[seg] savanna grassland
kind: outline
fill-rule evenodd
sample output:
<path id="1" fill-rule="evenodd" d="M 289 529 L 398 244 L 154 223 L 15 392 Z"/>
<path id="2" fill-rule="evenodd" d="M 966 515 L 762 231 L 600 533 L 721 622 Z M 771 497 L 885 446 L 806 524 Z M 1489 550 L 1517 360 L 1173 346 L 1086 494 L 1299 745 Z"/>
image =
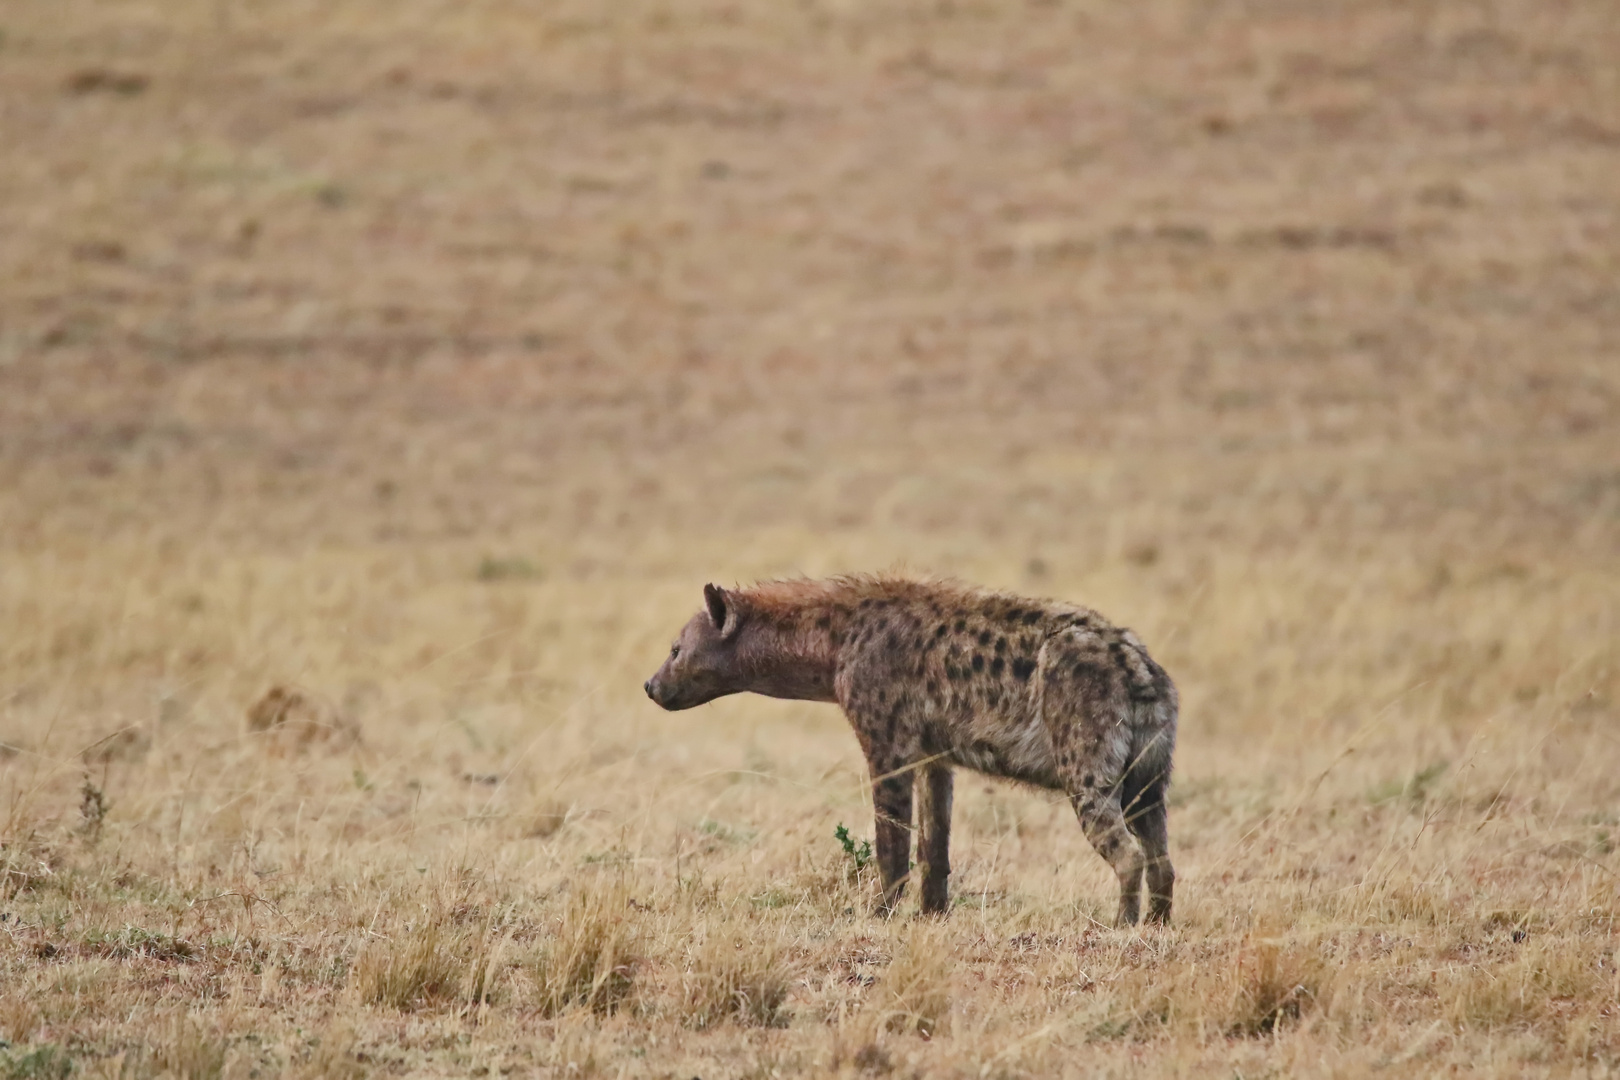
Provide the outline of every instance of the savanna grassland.
<path id="1" fill-rule="evenodd" d="M 514 0 L 11 0 L 0 7 L 0 1050 L 9 1076 L 1109 1076 L 1614 1075 L 1620 1055 L 1620 14 L 1604 0 L 1497 2 L 518 2 Z M 1182 687 L 1183 719 L 1170 827 L 1180 886 L 1172 929 L 1111 930 L 1114 882 L 1060 799 L 961 774 L 952 915 L 880 919 L 859 843 L 872 829 L 860 752 L 835 708 L 747 698 L 664 715 L 640 691 L 706 583 L 901 566 L 1085 602 L 1138 631 Z"/>

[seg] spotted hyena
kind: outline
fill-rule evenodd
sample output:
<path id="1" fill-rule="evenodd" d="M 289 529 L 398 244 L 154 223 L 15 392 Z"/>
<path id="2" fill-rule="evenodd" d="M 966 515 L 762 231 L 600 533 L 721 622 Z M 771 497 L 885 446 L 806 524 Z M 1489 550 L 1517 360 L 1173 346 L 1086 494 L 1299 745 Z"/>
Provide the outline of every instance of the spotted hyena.
<path id="1" fill-rule="evenodd" d="M 1166 799 L 1178 711 L 1176 688 L 1135 635 L 1083 607 L 940 582 L 862 576 L 770 582 L 735 591 L 705 586 L 705 607 L 686 624 L 661 667 L 644 686 L 649 696 L 667 710 L 685 709 L 744 690 L 774 697 L 839 703 L 854 728 L 870 768 L 876 816 L 876 848 L 886 910 L 893 910 L 908 875 L 914 789 L 923 911 L 946 910 L 953 765 L 1065 792 L 1089 841 L 1114 870 L 1120 883 L 1119 924 L 1137 922 L 1141 881 L 1146 871 L 1150 921 L 1169 921 L 1174 875 L 1167 853 Z"/>

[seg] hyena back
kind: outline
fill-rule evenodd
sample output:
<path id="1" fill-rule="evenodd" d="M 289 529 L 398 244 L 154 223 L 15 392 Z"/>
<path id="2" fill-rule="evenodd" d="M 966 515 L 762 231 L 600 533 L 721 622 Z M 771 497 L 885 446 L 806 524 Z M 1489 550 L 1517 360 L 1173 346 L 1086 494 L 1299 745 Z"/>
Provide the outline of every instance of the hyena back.
<path id="1" fill-rule="evenodd" d="M 908 879 L 914 801 L 923 911 L 940 913 L 947 908 L 953 765 L 1065 792 L 1089 841 L 1114 870 L 1120 883 L 1119 924 L 1136 923 L 1143 875 L 1149 890 L 1149 921 L 1168 922 L 1175 876 L 1167 852 L 1166 798 L 1179 704 L 1174 685 L 1134 634 L 1084 607 L 943 583 L 884 577 L 847 577 L 820 581 L 768 582 L 737 591 L 705 586 L 705 607 L 687 623 L 662 666 L 644 688 L 664 709 L 686 709 L 734 692 L 754 692 L 776 697 L 835 702 L 842 706 L 866 756 L 873 783 L 877 856 L 886 910 L 892 910 Z"/>

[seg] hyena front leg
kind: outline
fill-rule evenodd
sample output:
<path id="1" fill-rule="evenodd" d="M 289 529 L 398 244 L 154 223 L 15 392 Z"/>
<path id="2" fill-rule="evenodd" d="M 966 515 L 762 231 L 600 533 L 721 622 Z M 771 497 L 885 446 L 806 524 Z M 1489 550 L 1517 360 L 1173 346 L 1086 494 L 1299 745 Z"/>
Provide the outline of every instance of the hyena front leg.
<path id="1" fill-rule="evenodd" d="M 945 913 L 949 905 L 949 847 L 953 793 L 953 775 L 949 765 L 935 761 L 920 768 L 917 784 L 918 861 L 922 871 L 921 894 L 921 910 L 927 914 Z"/>
<path id="2" fill-rule="evenodd" d="M 872 760 L 869 765 L 873 779 L 873 796 L 875 815 L 875 854 L 883 890 L 883 898 L 880 910 L 885 915 L 892 913 L 902 896 L 909 875 L 913 790 L 913 770 L 898 771 L 892 763 Z"/>

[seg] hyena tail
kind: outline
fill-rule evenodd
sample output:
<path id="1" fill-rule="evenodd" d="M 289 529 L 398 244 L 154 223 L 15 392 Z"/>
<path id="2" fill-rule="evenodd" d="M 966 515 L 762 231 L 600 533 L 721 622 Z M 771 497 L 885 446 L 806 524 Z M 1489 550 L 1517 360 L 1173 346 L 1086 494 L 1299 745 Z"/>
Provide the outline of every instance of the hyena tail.
<path id="1" fill-rule="evenodd" d="M 1121 803 L 1127 823 L 1140 836 L 1135 823 L 1163 815 L 1171 775 L 1177 719 L 1177 702 L 1173 695 L 1149 701 L 1133 702 L 1129 724 L 1132 732 L 1131 756 L 1121 786 Z"/>

